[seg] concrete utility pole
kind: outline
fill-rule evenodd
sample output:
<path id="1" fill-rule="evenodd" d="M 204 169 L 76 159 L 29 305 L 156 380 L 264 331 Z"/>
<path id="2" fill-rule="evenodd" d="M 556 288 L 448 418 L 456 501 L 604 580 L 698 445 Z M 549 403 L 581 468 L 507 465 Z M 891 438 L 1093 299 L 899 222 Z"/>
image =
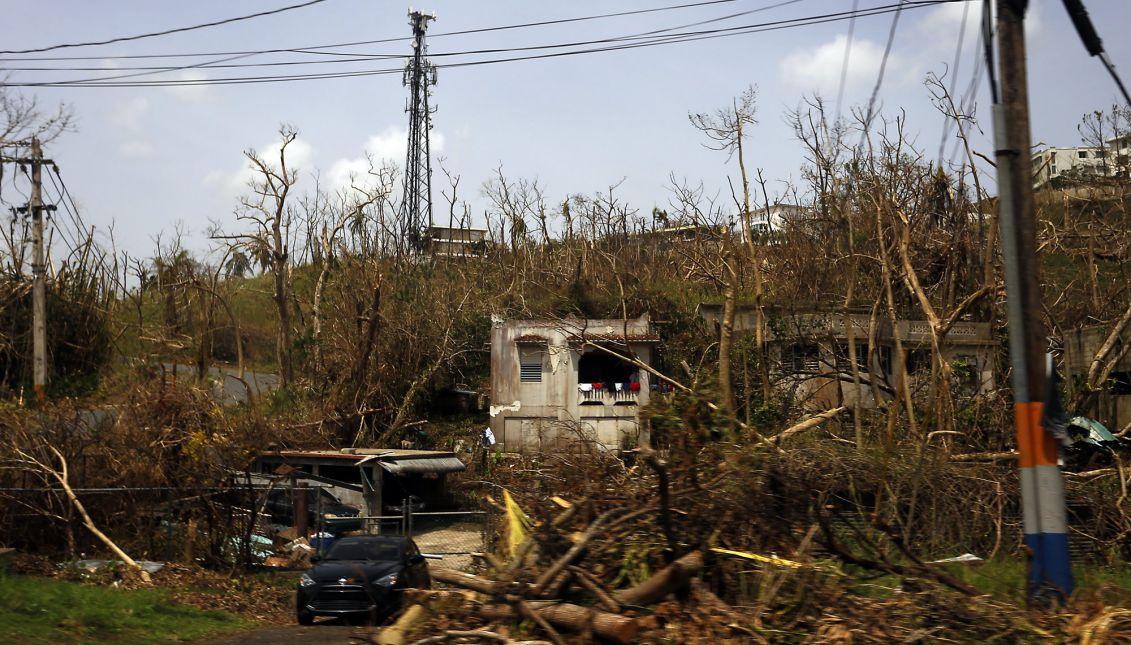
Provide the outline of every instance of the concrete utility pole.
<path id="1" fill-rule="evenodd" d="M 29 210 L 32 218 L 33 244 L 32 270 L 33 276 L 33 350 L 34 388 L 37 399 L 41 404 L 45 402 L 46 362 L 46 321 L 45 262 L 41 178 L 43 161 L 40 143 L 36 137 L 31 140 L 31 175 L 32 183 Z"/>
<path id="2" fill-rule="evenodd" d="M 999 197 L 999 219 L 1007 296 L 1015 424 L 1019 456 L 1024 542 L 1031 553 L 1027 590 L 1030 599 L 1053 591 L 1062 601 L 1071 593 L 1073 584 L 1069 561 L 1063 479 L 1058 464 L 1058 442 L 1045 426 L 1044 417 L 1048 379 L 1046 363 L 1047 338 L 1043 326 L 1038 260 L 1036 254 L 1036 233 L 1027 88 L 1024 20 L 1029 0 L 996 0 L 1000 82 L 1000 97 L 993 110 Z"/>

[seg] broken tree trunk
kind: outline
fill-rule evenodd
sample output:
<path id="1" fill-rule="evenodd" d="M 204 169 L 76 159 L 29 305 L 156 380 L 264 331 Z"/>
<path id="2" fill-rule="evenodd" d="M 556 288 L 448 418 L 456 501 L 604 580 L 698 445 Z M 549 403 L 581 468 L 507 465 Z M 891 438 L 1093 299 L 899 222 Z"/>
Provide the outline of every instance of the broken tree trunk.
<path id="1" fill-rule="evenodd" d="M 628 643 L 633 642 L 641 626 L 635 619 L 615 614 L 592 609 L 568 603 L 552 603 L 545 601 L 528 601 L 531 608 L 541 617 L 554 626 L 573 632 L 584 633 L 591 629 L 592 633 L 603 639 L 618 643 Z M 503 605 L 484 605 L 478 611 L 479 615 L 489 620 L 511 620 L 523 617 L 514 607 Z"/>
<path id="2" fill-rule="evenodd" d="M 129 567 L 137 571 L 141 579 L 148 584 L 151 580 L 150 574 L 120 548 L 105 534 L 97 527 L 81 502 L 71 487 L 68 480 L 68 464 L 63 455 L 53 446 L 48 446 L 60 464 L 60 470 L 56 470 L 43 466 L 44 470 L 53 476 L 60 484 L 65 494 L 82 518 L 84 524 L 90 532 L 104 544 L 120 559 Z"/>
<path id="3" fill-rule="evenodd" d="M 618 591 L 613 593 L 613 599 L 623 605 L 649 605 L 660 601 L 670 594 L 678 591 L 686 587 L 690 581 L 703 568 L 703 554 L 697 550 L 680 558 L 650 578 L 631 588 Z"/>
<path id="4" fill-rule="evenodd" d="M 546 601 L 526 601 L 528 605 L 551 625 L 574 632 L 584 632 L 590 629 L 602 638 L 621 643 L 631 642 L 640 628 L 634 619 L 616 614 L 588 608 L 568 603 L 557 603 Z M 448 569 L 435 569 L 430 573 L 433 580 L 479 592 L 486 595 L 499 596 L 511 592 L 530 590 L 530 585 L 519 583 L 506 583 L 493 581 L 474 575 Z M 524 617 L 513 607 L 504 605 L 486 605 L 478 610 L 480 614 L 489 619 L 506 620 Z"/>

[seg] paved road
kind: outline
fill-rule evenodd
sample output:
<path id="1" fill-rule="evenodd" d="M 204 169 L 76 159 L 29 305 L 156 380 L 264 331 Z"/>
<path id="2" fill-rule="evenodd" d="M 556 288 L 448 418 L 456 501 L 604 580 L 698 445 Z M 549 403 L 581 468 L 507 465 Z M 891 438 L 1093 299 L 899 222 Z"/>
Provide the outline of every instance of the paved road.
<path id="1" fill-rule="evenodd" d="M 245 402 L 247 397 L 247 389 L 238 377 L 238 370 L 233 367 L 209 367 L 207 371 L 208 378 L 214 381 L 222 381 L 222 404 L 232 404 Z M 251 391 L 257 395 L 263 395 L 278 388 L 280 384 L 280 379 L 277 374 L 256 372 L 245 370 L 244 379 Z M 176 372 L 179 378 L 194 378 L 196 371 L 195 365 L 181 364 L 176 364 Z M 172 370 L 174 365 L 168 362 L 164 368 Z"/>

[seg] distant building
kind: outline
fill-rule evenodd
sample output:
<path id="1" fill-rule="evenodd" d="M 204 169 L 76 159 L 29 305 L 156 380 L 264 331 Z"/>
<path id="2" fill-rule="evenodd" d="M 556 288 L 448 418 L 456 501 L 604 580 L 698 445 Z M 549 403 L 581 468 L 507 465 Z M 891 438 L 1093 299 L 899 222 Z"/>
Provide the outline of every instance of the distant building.
<path id="1" fill-rule="evenodd" d="M 862 407 L 876 407 L 875 392 L 885 401 L 894 393 L 897 369 L 894 363 L 895 337 L 899 337 L 905 352 L 908 375 L 913 389 L 930 377 L 932 352 L 929 322 L 916 320 L 900 320 L 893 326 L 883 316 L 875 321 L 875 351 L 868 357 L 870 315 L 858 313 L 848 314 L 814 311 L 784 312 L 779 309 L 766 309 L 767 360 L 779 391 L 792 393 L 805 407 L 826 408 L 859 402 Z M 994 387 L 996 345 L 988 323 L 956 322 L 947 335 L 942 350 L 943 358 L 951 364 L 960 385 L 969 396 L 986 393 Z M 756 319 L 754 306 L 738 305 L 733 330 L 744 333 L 753 332 Z M 722 317 L 722 304 L 704 303 L 699 305 L 700 316 L 718 326 Z M 855 387 L 849 349 L 849 324 L 851 329 L 861 386 Z"/>
<path id="2" fill-rule="evenodd" d="M 1131 166 L 1131 133 L 1107 139 L 1106 145 L 1102 147 L 1080 147 L 1062 148 L 1050 147 L 1039 150 L 1032 155 L 1033 183 L 1035 188 L 1040 188 L 1057 179 L 1080 179 L 1104 177 L 1126 177 Z"/>
<path id="3" fill-rule="evenodd" d="M 483 257 L 486 246 L 487 229 L 456 227 L 430 226 L 427 233 L 430 252 L 434 255 L 444 257 Z"/>
<path id="4" fill-rule="evenodd" d="M 1039 188 L 1058 178 L 1065 177 L 1100 177 L 1108 175 L 1104 158 L 1104 153 L 1100 148 L 1088 147 L 1060 148 L 1051 147 L 1040 150 L 1032 156 L 1034 176 L 1033 181 L 1034 187 Z"/>
<path id="5" fill-rule="evenodd" d="M 637 409 L 648 402 L 653 380 L 651 373 L 619 357 L 631 355 L 647 366 L 652 364 L 654 345 L 660 341 L 654 334 L 647 314 L 635 319 L 493 320 L 491 335 L 491 429 L 503 452 L 552 451 L 576 441 L 589 441 L 608 451 L 636 447 L 639 431 Z"/>

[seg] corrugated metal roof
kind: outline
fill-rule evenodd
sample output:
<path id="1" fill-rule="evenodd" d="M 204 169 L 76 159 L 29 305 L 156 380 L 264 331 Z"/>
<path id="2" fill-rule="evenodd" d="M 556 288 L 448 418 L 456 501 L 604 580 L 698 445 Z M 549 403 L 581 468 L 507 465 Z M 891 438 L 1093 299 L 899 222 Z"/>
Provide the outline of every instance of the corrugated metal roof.
<path id="1" fill-rule="evenodd" d="M 466 469 L 465 464 L 453 455 L 445 457 L 438 457 L 397 459 L 387 458 L 381 459 L 378 463 L 380 467 L 394 475 L 433 473 L 439 474 L 462 471 Z"/>

